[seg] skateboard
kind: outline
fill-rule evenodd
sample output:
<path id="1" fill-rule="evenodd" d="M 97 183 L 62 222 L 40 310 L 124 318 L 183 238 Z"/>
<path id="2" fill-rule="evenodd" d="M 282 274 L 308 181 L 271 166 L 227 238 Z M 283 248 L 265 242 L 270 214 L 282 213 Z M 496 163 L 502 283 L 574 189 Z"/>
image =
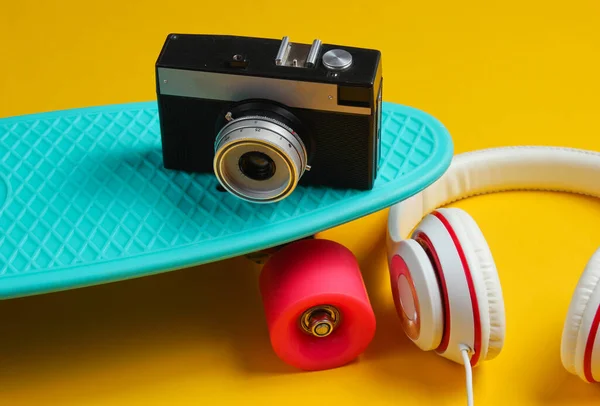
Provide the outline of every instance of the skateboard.
<path id="1" fill-rule="evenodd" d="M 368 191 L 346 190 L 300 186 L 286 199 L 272 204 L 257 204 L 244 201 L 223 190 L 214 175 L 186 173 L 163 168 L 157 106 L 155 101 L 75 109 L 0 119 L 0 300 L 119 281 L 183 268 L 242 255 L 249 255 L 260 262 L 261 254 L 284 245 L 275 255 L 291 255 L 296 263 L 303 263 L 298 253 L 330 252 L 334 256 L 349 259 L 346 274 L 339 269 L 328 271 L 326 263 L 316 264 L 321 270 L 295 273 L 292 279 L 272 277 L 274 266 L 265 265 L 261 286 L 270 332 L 301 324 L 301 349 L 286 332 L 287 347 L 275 349 L 281 358 L 304 369 L 319 369 L 341 363 L 358 350 L 352 348 L 353 332 L 348 330 L 351 318 L 330 303 L 323 305 L 319 300 L 334 290 L 338 298 L 357 296 L 365 313 L 369 307 L 361 280 L 343 248 L 309 238 L 319 232 L 386 208 L 419 192 L 437 180 L 449 166 L 453 155 L 453 144 L 449 132 L 436 118 L 415 108 L 387 102 L 383 103 L 379 169 L 374 188 Z M 293 298 L 307 309 L 298 309 L 285 320 L 269 306 L 289 306 Z M 346 356 L 328 356 L 326 339 Z M 303 351 L 312 351 L 311 362 L 294 362 Z M 338 337 L 332 332 L 335 322 L 339 322 Z M 290 263 L 274 257 L 274 263 Z M 294 293 L 286 296 L 284 288 Z"/>

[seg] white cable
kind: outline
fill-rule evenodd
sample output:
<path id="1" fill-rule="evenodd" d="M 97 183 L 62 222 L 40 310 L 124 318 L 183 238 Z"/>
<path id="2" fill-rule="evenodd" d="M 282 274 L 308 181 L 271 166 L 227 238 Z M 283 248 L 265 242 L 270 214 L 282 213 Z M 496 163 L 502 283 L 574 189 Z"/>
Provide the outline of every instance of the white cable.
<path id="1" fill-rule="evenodd" d="M 473 399 L 472 371 L 469 354 L 471 349 L 464 345 L 460 345 L 460 349 L 462 354 L 463 363 L 465 367 L 466 379 L 467 403 L 468 406 L 474 406 Z"/>

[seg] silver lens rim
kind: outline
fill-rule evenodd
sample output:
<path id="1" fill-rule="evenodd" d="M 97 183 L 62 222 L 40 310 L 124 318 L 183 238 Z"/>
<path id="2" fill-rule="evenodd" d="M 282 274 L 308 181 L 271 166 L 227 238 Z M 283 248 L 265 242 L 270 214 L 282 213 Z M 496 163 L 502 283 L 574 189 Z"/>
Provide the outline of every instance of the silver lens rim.
<path id="1" fill-rule="evenodd" d="M 270 118 L 259 116 L 249 116 L 231 121 L 222 128 L 215 140 L 215 156 L 213 164 L 215 174 L 221 185 L 228 191 L 241 199 L 257 203 L 272 203 L 283 199 L 292 193 L 306 168 L 307 162 L 307 153 L 304 145 L 296 133 L 284 124 Z M 261 152 L 267 155 L 275 162 L 276 174 L 271 178 L 259 181 L 250 178 L 243 174 L 238 165 L 239 159 L 244 153 L 253 151 Z"/>

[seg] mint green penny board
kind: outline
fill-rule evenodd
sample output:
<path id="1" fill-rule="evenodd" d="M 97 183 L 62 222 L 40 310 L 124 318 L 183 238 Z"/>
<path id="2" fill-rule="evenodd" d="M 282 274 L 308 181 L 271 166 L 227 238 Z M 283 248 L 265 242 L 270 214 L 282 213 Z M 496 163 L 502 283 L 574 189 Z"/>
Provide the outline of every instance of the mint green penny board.
<path id="1" fill-rule="evenodd" d="M 218 182 L 213 174 L 189 174 L 163 168 L 157 105 L 153 102 L 87 108 L 0 119 L 0 298 L 5 299 L 123 280 L 224 259 L 265 249 L 306 237 L 388 207 L 422 190 L 439 178 L 449 166 L 453 153 L 453 144 L 448 132 L 438 120 L 420 110 L 396 104 L 383 103 L 380 170 L 374 187 L 371 191 L 339 190 L 317 187 L 298 187 L 290 197 L 273 204 L 252 204 L 218 190 Z"/>

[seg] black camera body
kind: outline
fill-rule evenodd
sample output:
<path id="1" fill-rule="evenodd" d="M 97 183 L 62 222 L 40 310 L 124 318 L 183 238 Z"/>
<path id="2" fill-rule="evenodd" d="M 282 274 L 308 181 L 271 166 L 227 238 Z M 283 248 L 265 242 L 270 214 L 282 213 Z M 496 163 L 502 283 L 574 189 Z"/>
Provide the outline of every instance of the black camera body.
<path id="1" fill-rule="evenodd" d="M 167 38 L 156 63 L 156 85 L 164 166 L 168 169 L 204 173 L 214 172 L 227 189 L 244 199 L 260 202 L 275 201 L 289 195 L 297 184 L 368 190 L 372 188 L 377 174 L 380 151 L 382 80 L 381 52 L 374 50 L 327 44 L 316 40 L 311 44 L 291 43 L 286 36 L 281 40 L 219 35 L 170 34 Z"/>

